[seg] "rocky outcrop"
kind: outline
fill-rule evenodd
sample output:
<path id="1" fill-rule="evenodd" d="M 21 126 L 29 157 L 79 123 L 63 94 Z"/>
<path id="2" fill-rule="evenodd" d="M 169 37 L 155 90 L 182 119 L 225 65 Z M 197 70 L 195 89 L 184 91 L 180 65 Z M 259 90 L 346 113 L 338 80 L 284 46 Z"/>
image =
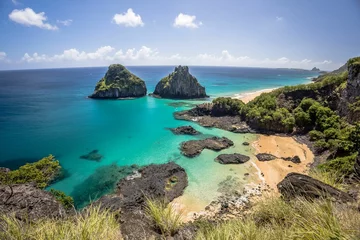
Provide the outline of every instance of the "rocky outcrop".
<path id="1" fill-rule="evenodd" d="M 98 150 L 94 150 L 92 151 L 87 154 L 80 156 L 81 159 L 84 159 L 93 161 L 97 161 L 97 162 L 101 161 L 102 157 L 103 157 L 102 155 L 98 153 Z"/>
<path id="2" fill-rule="evenodd" d="M 271 154 L 265 153 L 258 153 L 260 154 L 256 154 L 257 159 L 260 161 L 269 161 L 279 158 Z"/>
<path id="3" fill-rule="evenodd" d="M 318 72 L 320 72 L 320 69 L 316 67 L 315 67 L 311 69 L 311 71 Z"/>
<path id="4" fill-rule="evenodd" d="M 108 70 L 103 78 L 98 82 L 96 86 L 93 94 L 89 96 L 90 98 L 109 99 L 134 98 L 146 96 L 147 89 L 144 81 L 130 72 L 123 66 L 119 64 L 113 64 L 109 66 Z"/>
<path id="5" fill-rule="evenodd" d="M 105 196 L 101 198 L 93 204 L 100 204 L 101 207 L 113 211 L 120 211 L 121 232 L 125 239 L 160 239 L 161 235 L 157 230 L 153 228 L 153 224 L 145 214 L 144 209 L 146 199 L 163 199 L 169 202 L 182 195 L 185 188 L 188 184 L 186 172 L 183 168 L 171 161 L 170 163 L 158 165 L 150 165 L 143 168 L 133 174 L 119 181 L 115 194 Z"/>
<path id="6" fill-rule="evenodd" d="M 201 133 L 197 131 L 191 126 L 182 126 L 180 127 L 174 128 L 170 128 L 170 129 L 174 134 L 179 135 L 198 135 Z"/>
<path id="7" fill-rule="evenodd" d="M 297 156 L 291 157 L 282 157 L 281 159 L 285 160 L 286 161 L 290 161 L 296 164 L 302 163 L 301 162 L 300 157 L 296 155 Z"/>
<path id="8" fill-rule="evenodd" d="M 189 73 L 189 68 L 186 66 L 178 66 L 172 73 L 160 80 L 161 81 L 157 84 L 153 95 L 163 98 L 176 99 L 187 99 L 204 98 L 208 97 L 203 86 L 200 85 L 196 78 Z"/>
<path id="9" fill-rule="evenodd" d="M 310 199 L 325 198 L 329 197 L 332 201 L 333 200 L 340 202 L 351 202 L 355 200 L 348 194 L 327 184 L 313 178 L 309 176 L 297 173 L 289 173 L 277 186 L 278 189 L 282 196 L 288 199 L 299 197 L 304 197 Z"/>
<path id="10" fill-rule="evenodd" d="M 0 185 L 0 214 L 15 214 L 16 218 L 26 221 L 34 221 L 45 218 L 60 218 L 65 216 L 66 212 L 64 208 L 55 198 L 51 193 L 42 190 L 30 184 L 18 184 L 14 185 Z"/>
<path id="11" fill-rule="evenodd" d="M 246 162 L 250 160 L 250 157 L 241 154 L 235 153 L 233 154 L 220 154 L 220 155 L 216 157 L 215 161 L 216 161 L 222 164 L 241 164 Z"/>
<path id="12" fill-rule="evenodd" d="M 181 145 L 181 150 L 182 154 L 188 157 L 194 157 L 200 154 L 205 148 L 208 149 L 215 151 L 219 151 L 230 147 L 234 145 L 234 143 L 229 139 L 225 137 L 220 138 L 218 137 L 213 137 L 202 140 L 192 140 L 184 142 Z"/>

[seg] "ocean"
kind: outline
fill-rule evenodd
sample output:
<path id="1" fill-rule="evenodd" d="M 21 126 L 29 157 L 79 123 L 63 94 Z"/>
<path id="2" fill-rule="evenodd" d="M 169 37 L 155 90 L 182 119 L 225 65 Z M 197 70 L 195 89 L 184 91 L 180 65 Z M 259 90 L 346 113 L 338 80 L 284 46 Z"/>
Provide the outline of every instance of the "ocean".
<path id="1" fill-rule="evenodd" d="M 15 169 L 27 162 L 33 162 L 52 153 L 58 159 L 66 174 L 63 179 L 48 187 L 60 190 L 74 197 L 77 206 L 81 207 L 103 195 L 109 193 L 120 176 L 119 168 L 135 164 L 141 166 L 153 163 L 163 163 L 174 161 L 186 169 L 190 183 L 184 194 L 202 207 L 215 199 L 220 193 L 219 184 L 230 177 L 236 178 L 241 185 L 249 181 L 243 178 L 242 174 L 253 170 L 251 164 L 227 166 L 214 162 L 214 158 L 219 154 L 205 149 L 200 156 L 190 159 L 181 155 L 179 149 L 180 143 L 187 140 L 205 138 L 211 136 L 226 136 L 235 142 L 235 146 L 220 153 L 232 153 L 236 152 L 251 155 L 252 151 L 251 146 L 243 146 L 242 142 L 255 140 L 257 135 L 245 134 L 236 134 L 217 129 L 204 128 L 193 123 L 173 119 L 173 113 L 193 106 L 202 101 L 188 101 L 157 99 L 149 96 L 131 100 L 100 100 L 88 99 L 87 96 L 92 93 L 97 82 L 106 73 L 107 67 L 51 69 L 34 70 L 0 71 L 0 166 Z M 311 82 L 309 81 L 318 74 L 308 71 L 285 69 L 243 68 L 229 67 L 195 67 L 190 67 L 190 71 L 206 89 L 210 99 L 221 96 L 232 96 L 266 89 Z M 127 68 L 146 82 L 148 93 L 153 91 L 157 82 L 174 70 L 173 66 L 159 66 L 153 67 L 133 66 Z M 183 136 L 175 135 L 166 128 L 191 125 L 203 134 L 197 136 Z M 79 158 L 95 149 L 104 157 L 98 162 Z"/>

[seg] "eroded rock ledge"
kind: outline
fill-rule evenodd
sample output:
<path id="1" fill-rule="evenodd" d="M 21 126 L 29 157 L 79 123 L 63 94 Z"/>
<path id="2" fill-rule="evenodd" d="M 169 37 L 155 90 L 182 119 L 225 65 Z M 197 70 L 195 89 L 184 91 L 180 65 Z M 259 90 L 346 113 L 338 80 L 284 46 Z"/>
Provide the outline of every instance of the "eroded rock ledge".
<path id="1" fill-rule="evenodd" d="M 251 157 L 236 153 L 232 153 L 234 154 L 221 154 L 214 160 L 222 164 L 241 164 L 246 162 L 250 160 L 250 158 Z"/>
<path id="2" fill-rule="evenodd" d="M 188 157 L 194 157 L 200 154 L 205 148 L 208 149 L 215 151 L 219 151 L 230 147 L 234 145 L 233 141 L 225 137 L 220 138 L 218 137 L 210 137 L 212 138 L 208 138 L 201 140 L 192 140 L 184 142 L 181 145 L 181 150 L 182 154 Z"/>
<path id="3" fill-rule="evenodd" d="M 200 133 L 191 126 L 179 126 L 181 127 L 174 128 L 170 128 L 168 129 L 174 133 L 174 134 L 179 135 L 199 135 Z"/>

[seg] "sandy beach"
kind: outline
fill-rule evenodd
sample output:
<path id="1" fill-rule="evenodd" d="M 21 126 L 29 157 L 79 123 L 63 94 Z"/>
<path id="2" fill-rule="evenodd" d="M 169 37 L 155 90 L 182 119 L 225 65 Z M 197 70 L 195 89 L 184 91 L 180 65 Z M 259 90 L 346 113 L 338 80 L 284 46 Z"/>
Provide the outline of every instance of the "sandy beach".
<path id="1" fill-rule="evenodd" d="M 253 92 L 240 94 L 237 94 L 231 98 L 238 99 L 242 100 L 244 103 L 248 103 L 249 102 L 258 96 L 259 96 L 263 93 L 267 93 L 272 91 L 276 89 L 263 89 L 265 90 L 261 90 Z"/>
<path id="2" fill-rule="evenodd" d="M 276 160 L 262 162 L 257 160 L 254 162 L 260 170 L 264 175 L 265 182 L 272 188 L 277 191 L 276 185 L 290 172 L 306 173 L 309 168 L 309 164 L 313 162 L 314 156 L 310 149 L 304 144 L 299 143 L 291 137 L 269 136 L 264 135 L 260 135 L 257 141 L 253 142 L 252 146 L 254 147 L 257 153 L 269 153 L 280 158 L 283 157 L 288 157 L 299 156 L 301 163 L 297 164 L 281 159 L 274 159 Z"/>

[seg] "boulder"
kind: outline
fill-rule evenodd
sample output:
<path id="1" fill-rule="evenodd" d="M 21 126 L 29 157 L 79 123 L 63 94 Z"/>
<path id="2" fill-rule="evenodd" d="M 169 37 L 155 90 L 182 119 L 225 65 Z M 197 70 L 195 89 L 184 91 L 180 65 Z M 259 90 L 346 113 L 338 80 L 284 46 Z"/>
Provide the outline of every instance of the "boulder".
<path id="1" fill-rule="evenodd" d="M 265 153 L 258 153 L 260 154 L 256 154 L 257 159 L 260 161 L 270 161 L 276 159 L 277 159 L 277 157 L 271 154 Z"/>
<path id="2" fill-rule="evenodd" d="M 310 199 L 324 198 L 328 197 L 333 200 L 340 202 L 351 202 L 355 200 L 348 194 L 327 184 L 313 178 L 309 176 L 298 173 L 290 173 L 279 183 L 278 183 L 277 187 L 279 191 L 285 199 L 290 199 L 298 197 L 304 197 Z"/>
<path id="3" fill-rule="evenodd" d="M 153 94 L 155 96 L 163 98 L 176 99 L 187 99 L 204 98 L 208 97 L 205 91 L 205 87 L 201 86 L 196 78 L 189 73 L 189 68 L 186 66 L 178 66 L 172 73 L 160 80 L 160 81 L 156 86 L 155 90 Z"/>
<path id="4" fill-rule="evenodd" d="M 66 216 L 66 211 L 63 206 L 59 203 L 51 193 L 45 191 L 38 188 L 31 184 L 17 184 L 13 185 L 0 185 L 0 214 L 15 214 L 16 218 L 26 221 L 34 221 L 45 218 L 60 218 Z"/>
<path id="5" fill-rule="evenodd" d="M 182 126 L 180 127 L 174 128 L 170 128 L 170 129 L 174 134 L 181 135 L 198 135 L 201 133 L 197 131 L 191 126 Z"/>
<path id="6" fill-rule="evenodd" d="M 210 137 L 212 138 L 208 138 L 201 140 L 192 140 L 184 142 L 181 145 L 181 150 L 182 154 L 188 157 L 194 157 L 198 155 L 202 152 L 203 149 L 209 149 L 215 151 L 219 151 L 230 147 L 234 145 L 233 141 L 225 137 L 220 138 L 218 137 Z"/>
<path id="7" fill-rule="evenodd" d="M 285 157 L 287 158 L 283 157 L 281 158 L 286 161 L 290 161 L 297 164 L 300 163 L 301 163 L 300 157 L 296 155 L 297 156 L 291 157 Z"/>
<path id="8" fill-rule="evenodd" d="M 103 78 L 98 82 L 96 86 L 93 94 L 89 96 L 90 98 L 107 99 L 135 98 L 145 96 L 147 92 L 147 89 L 144 81 L 130 72 L 123 66 L 120 64 L 113 64 L 109 66 L 108 70 Z"/>
<path id="9" fill-rule="evenodd" d="M 250 157 L 241 154 L 235 153 L 233 154 L 221 154 L 214 160 L 222 164 L 241 164 L 246 162 L 250 160 Z"/>

